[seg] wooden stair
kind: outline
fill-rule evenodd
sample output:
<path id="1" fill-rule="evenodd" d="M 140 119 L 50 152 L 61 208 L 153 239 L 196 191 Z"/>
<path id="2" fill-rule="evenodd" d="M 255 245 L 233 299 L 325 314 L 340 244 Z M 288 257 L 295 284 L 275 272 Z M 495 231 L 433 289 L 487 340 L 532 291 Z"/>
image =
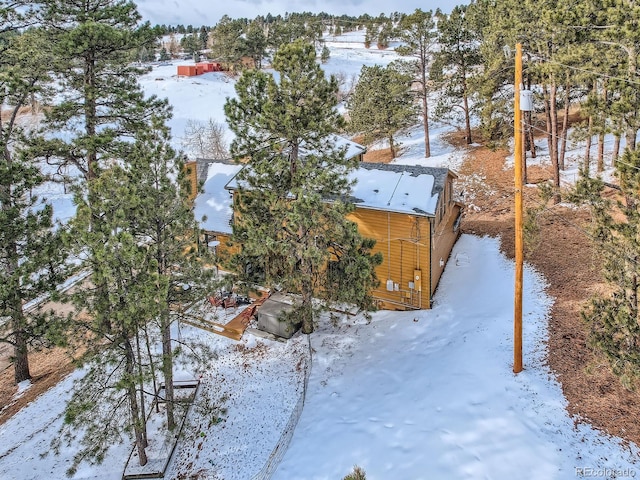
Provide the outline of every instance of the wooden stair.
<path id="1" fill-rule="evenodd" d="M 209 320 L 198 316 L 190 315 L 182 320 L 186 324 L 238 341 L 241 339 L 250 322 L 252 317 L 256 314 L 258 308 L 265 302 L 269 295 L 266 291 L 261 297 L 248 306 L 232 319 L 225 324 Z"/>

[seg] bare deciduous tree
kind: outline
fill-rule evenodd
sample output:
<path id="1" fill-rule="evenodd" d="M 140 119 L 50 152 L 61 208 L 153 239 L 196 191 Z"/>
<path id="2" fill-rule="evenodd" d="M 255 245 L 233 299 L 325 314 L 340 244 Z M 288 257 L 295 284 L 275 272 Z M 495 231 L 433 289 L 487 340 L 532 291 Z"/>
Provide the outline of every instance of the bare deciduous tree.
<path id="1" fill-rule="evenodd" d="M 230 157 L 225 136 L 225 129 L 223 124 L 210 118 L 207 123 L 194 120 L 189 120 L 186 125 L 185 132 L 182 142 L 184 148 L 190 150 L 199 158 L 218 159 L 226 159 Z"/>

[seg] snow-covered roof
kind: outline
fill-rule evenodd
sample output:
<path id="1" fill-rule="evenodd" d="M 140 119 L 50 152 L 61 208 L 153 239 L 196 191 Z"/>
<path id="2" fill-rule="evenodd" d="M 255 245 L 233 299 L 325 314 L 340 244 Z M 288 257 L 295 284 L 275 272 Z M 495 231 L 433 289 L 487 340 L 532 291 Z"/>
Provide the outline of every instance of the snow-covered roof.
<path id="1" fill-rule="evenodd" d="M 235 176 L 242 167 L 238 165 L 212 161 L 209 165 L 207 179 L 204 184 L 202 193 L 196 197 L 195 201 L 194 210 L 195 218 L 199 220 L 201 228 L 208 231 L 232 234 L 232 228 L 230 222 L 232 215 L 232 198 L 230 192 L 225 189 L 225 185 Z"/>
<path id="2" fill-rule="evenodd" d="M 435 216 L 439 195 L 443 190 L 449 170 L 445 168 L 389 164 L 367 163 L 361 163 L 359 168 L 350 174 L 350 179 L 355 181 L 352 190 L 352 201 L 357 207 L 402 213 L 419 214 L 426 216 Z"/>
<path id="3" fill-rule="evenodd" d="M 439 196 L 443 189 L 450 170 L 445 168 L 392 164 L 368 163 L 362 162 L 359 167 L 349 174 L 349 179 L 354 182 L 351 191 L 350 199 L 357 207 L 374 209 L 384 211 L 422 215 L 430 217 L 435 216 Z M 237 179 L 233 178 L 225 187 L 230 190 L 235 190 L 238 186 Z"/>
<path id="4" fill-rule="evenodd" d="M 336 135 L 331 135 L 327 140 L 333 142 L 333 147 L 339 149 L 346 148 L 345 156 L 347 159 L 365 153 L 366 149 L 367 148 L 355 142 L 340 136 Z M 301 149 L 304 153 L 305 150 L 304 145 L 301 145 Z"/>

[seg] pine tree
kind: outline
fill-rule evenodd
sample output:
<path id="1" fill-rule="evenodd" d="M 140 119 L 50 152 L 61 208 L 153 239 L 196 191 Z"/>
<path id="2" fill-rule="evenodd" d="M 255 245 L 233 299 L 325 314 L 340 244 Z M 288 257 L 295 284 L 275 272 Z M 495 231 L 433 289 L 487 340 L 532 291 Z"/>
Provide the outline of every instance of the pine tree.
<path id="1" fill-rule="evenodd" d="M 65 421 L 59 439 L 53 445 L 58 449 L 81 433 L 82 450 L 78 452 L 70 469 L 71 474 L 82 461 L 100 463 L 109 447 L 121 438 L 124 432 L 132 432 L 140 464 L 146 464 L 146 404 L 145 385 L 153 380 L 150 365 L 154 362 L 143 347 L 143 328 L 160 314 L 159 292 L 166 292 L 168 286 L 165 278 L 158 274 L 158 262 L 132 231 L 131 220 L 139 212 L 143 198 L 134 178 L 121 166 L 115 165 L 92 181 L 92 198 L 90 204 L 80 188 L 76 195 L 77 212 L 69 238 L 76 252 L 86 257 L 85 263 L 90 266 L 92 288 L 75 291 L 72 295 L 76 307 L 84 313 L 76 318 L 73 339 L 84 347 L 88 361 L 87 372 L 76 384 L 65 411 Z"/>
<path id="2" fill-rule="evenodd" d="M 469 79 L 475 69 L 481 62 L 479 47 L 478 35 L 470 26 L 466 16 L 467 6 L 456 6 L 449 15 L 437 13 L 438 20 L 437 26 L 440 49 L 436 52 L 430 76 L 441 89 L 435 113 L 438 118 L 447 118 L 453 115 L 457 108 L 463 111 L 467 145 L 472 143 L 471 124 L 471 109 L 469 101 L 471 95 Z"/>
<path id="3" fill-rule="evenodd" d="M 28 354 L 29 347 L 37 348 L 51 344 L 62 322 L 51 312 L 44 312 L 40 306 L 29 308 L 27 303 L 49 293 L 55 293 L 55 287 L 63 282 L 65 253 L 61 241 L 61 230 L 54 228 L 52 207 L 45 199 L 34 194 L 47 180 L 38 163 L 33 160 L 28 143 L 39 137 L 33 126 L 29 126 L 19 112 L 37 96 L 42 97 L 48 79 L 45 66 L 46 42 L 42 32 L 33 29 L 21 34 L 8 34 L 9 30 L 19 27 L 17 23 L 3 23 L 0 27 L 4 31 L 0 59 L 0 104 L 3 108 L 0 117 L 0 271 L 1 275 L 0 294 L 0 341 L 13 346 L 14 381 L 18 383 L 31 378 Z M 26 25 L 31 19 L 10 10 L 2 9 L 0 19 Z"/>
<path id="4" fill-rule="evenodd" d="M 637 386 L 640 379 L 640 318 L 638 304 L 638 292 L 640 288 L 638 265 L 640 258 L 640 153 L 628 149 L 617 164 L 617 172 L 622 199 L 614 202 L 602 195 L 605 186 L 602 180 L 584 176 L 578 183 L 571 200 L 586 204 L 592 209 L 592 236 L 602 261 L 603 275 L 613 292 L 608 296 L 596 296 L 582 314 L 590 329 L 589 342 L 604 354 L 609 361 L 613 372 L 619 376 L 623 385 L 631 389 Z"/>
<path id="5" fill-rule="evenodd" d="M 350 120 L 349 127 L 351 131 L 363 133 L 366 141 L 382 138 L 388 139 L 393 159 L 398 152 L 395 137 L 398 131 L 414 124 L 418 112 L 412 95 L 409 89 L 411 82 L 412 76 L 401 69 L 403 64 L 394 62 L 385 67 L 376 65 L 371 67 L 363 66 L 353 93 L 348 100 L 347 105 Z"/>
<path id="6" fill-rule="evenodd" d="M 395 49 L 399 54 L 405 56 L 413 56 L 415 60 L 415 81 L 419 86 L 418 95 L 422 105 L 422 117 L 424 129 L 425 157 L 429 158 L 431 154 L 430 150 L 429 127 L 429 95 L 430 91 L 429 72 L 433 58 L 437 37 L 433 16 L 431 11 L 424 12 L 417 8 L 414 13 L 403 17 L 399 26 L 399 35 L 404 45 Z"/>
<path id="7" fill-rule="evenodd" d="M 321 53 L 321 62 L 323 63 L 327 63 L 330 57 L 330 52 L 329 48 L 325 45 L 324 44 Z"/>
<path id="8" fill-rule="evenodd" d="M 255 67 L 259 69 L 262 68 L 262 60 L 266 53 L 267 40 L 262 24 L 255 20 L 246 27 L 245 42 L 246 52 L 253 60 Z"/>
<path id="9" fill-rule="evenodd" d="M 246 50 L 243 27 L 243 21 L 232 19 L 225 14 L 211 32 L 209 36 L 209 46 L 212 58 L 219 60 L 230 65 L 238 65 Z"/>
<path id="10" fill-rule="evenodd" d="M 145 128 L 152 113 L 167 110 L 167 103 L 154 97 L 146 98 L 136 80 L 143 71 L 130 65 L 131 53 L 143 46 L 153 46 L 154 36 L 148 25 L 139 25 L 140 17 L 133 2 L 122 0 L 89 0 L 82 2 L 71 2 L 64 0 L 42 0 L 41 16 L 50 36 L 53 52 L 52 67 L 58 87 L 59 100 L 46 111 L 46 124 L 51 131 L 65 133 L 41 146 L 50 163 L 71 164 L 89 181 L 97 177 L 104 164 L 118 158 L 137 131 Z"/>
<path id="11" fill-rule="evenodd" d="M 189 184 L 184 175 L 184 163 L 169 144 L 169 134 L 163 118 L 154 118 L 149 130 L 139 133 L 131 153 L 127 156 L 126 171 L 128 178 L 134 179 L 137 196 L 132 213 L 130 230 L 146 248 L 146 254 L 156 262 L 158 277 L 163 288 L 155 292 L 159 310 L 157 321 L 162 337 L 162 371 L 164 378 L 168 430 L 173 430 L 175 423 L 173 411 L 173 350 L 170 327 L 178 310 L 172 307 L 186 305 L 205 297 L 208 290 L 212 270 L 206 271 L 201 257 L 195 246 L 197 242 L 192 234 L 198 230 L 189 201 Z"/>
<path id="12" fill-rule="evenodd" d="M 164 62 L 170 60 L 170 57 L 165 47 L 162 47 L 160 51 L 159 57 L 159 61 Z"/>
<path id="13" fill-rule="evenodd" d="M 199 53 L 201 47 L 200 38 L 196 34 L 187 35 L 182 38 L 180 44 L 183 49 L 186 53 L 194 58 L 194 61 L 198 61 Z"/>
<path id="14" fill-rule="evenodd" d="M 640 128 L 640 95 L 636 84 L 638 76 L 638 58 L 640 54 L 640 33 L 638 29 L 637 20 L 640 14 L 640 7 L 635 2 L 627 0 L 594 0 L 590 19 L 594 27 L 593 38 L 608 51 L 615 62 L 610 65 L 617 70 L 611 79 L 609 87 L 611 91 L 611 108 L 617 117 L 614 123 L 623 125 L 625 134 L 627 148 L 636 149 L 636 141 L 637 133 Z"/>
<path id="15" fill-rule="evenodd" d="M 239 184 L 235 203 L 234 237 L 243 250 L 232 259 L 238 281 L 250 285 L 259 283 L 282 288 L 286 291 L 301 294 L 295 312 L 302 320 L 302 332 L 311 333 L 314 328 L 313 295 L 331 300 L 341 293 L 326 290 L 328 272 L 345 274 L 344 283 L 352 285 L 351 302 L 365 307 L 371 304 L 369 291 L 376 283 L 374 267 L 379 258 L 370 255 L 367 242 L 360 238 L 352 223 L 344 219 L 352 207 L 346 200 L 350 188 L 346 174 L 357 165 L 357 159 L 345 157 L 345 150 L 336 146 L 334 134 L 344 122 L 336 109 L 338 87 L 335 78 L 326 79 L 315 59 L 314 46 L 297 41 L 280 49 L 274 57 L 273 66 L 280 75 L 277 83 L 271 75 L 257 71 L 245 72 L 236 85 L 237 98 L 228 100 L 225 109 L 228 122 L 236 137 L 232 145 L 232 155 L 237 159 L 247 159 L 246 167 L 238 174 Z M 360 262 L 356 273 L 347 266 Z"/>

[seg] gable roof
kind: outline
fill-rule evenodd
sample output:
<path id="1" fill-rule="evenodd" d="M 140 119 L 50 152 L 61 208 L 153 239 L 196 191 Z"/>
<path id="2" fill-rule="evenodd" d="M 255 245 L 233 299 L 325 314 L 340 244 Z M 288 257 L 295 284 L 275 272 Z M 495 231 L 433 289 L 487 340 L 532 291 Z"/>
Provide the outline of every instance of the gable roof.
<path id="1" fill-rule="evenodd" d="M 432 217 L 436 212 L 439 195 L 443 190 L 450 171 L 445 168 L 391 164 L 363 163 L 348 176 L 356 182 L 352 188 L 352 202 L 358 207 L 393 212 L 415 214 Z"/>
<path id="2" fill-rule="evenodd" d="M 359 207 L 391 212 L 414 214 L 430 217 L 435 217 L 439 196 L 443 190 L 448 176 L 456 175 L 447 168 L 429 167 L 413 165 L 386 164 L 361 162 L 358 168 L 349 173 L 349 178 L 353 183 L 349 200 Z M 229 190 L 234 190 L 238 188 L 238 180 L 234 177 L 223 187 Z"/>

